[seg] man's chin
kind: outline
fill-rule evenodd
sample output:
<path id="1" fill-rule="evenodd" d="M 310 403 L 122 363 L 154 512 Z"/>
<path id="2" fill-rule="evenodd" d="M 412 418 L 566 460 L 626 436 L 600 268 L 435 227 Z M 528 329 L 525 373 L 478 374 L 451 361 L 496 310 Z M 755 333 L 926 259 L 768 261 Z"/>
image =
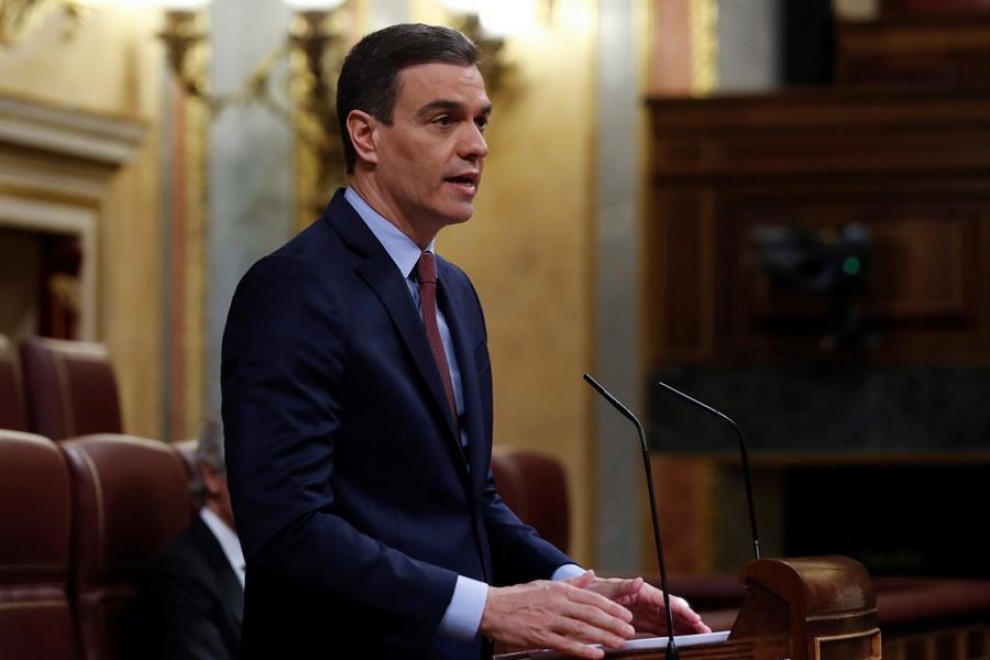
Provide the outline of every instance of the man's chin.
<path id="1" fill-rule="evenodd" d="M 467 205 L 454 209 L 450 209 L 449 212 L 441 214 L 443 216 L 445 225 L 453 225 L 465 223 L 473 216 L 474 210 L 473 205 Z"/>

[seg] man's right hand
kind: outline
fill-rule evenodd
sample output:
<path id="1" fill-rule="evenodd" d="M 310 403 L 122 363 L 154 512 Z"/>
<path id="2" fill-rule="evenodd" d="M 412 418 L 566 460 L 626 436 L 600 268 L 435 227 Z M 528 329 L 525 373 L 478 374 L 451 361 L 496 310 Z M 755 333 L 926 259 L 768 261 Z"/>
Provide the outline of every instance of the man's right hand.
<path id="1" fill-rule="evenodd" d="M 602 658 L 605 651 L 587 644 L 600 644 L 608 648 L 618 648 L 635 634 L 630 611 L 599 594 L 585 589 L 595 576 L 589 572 L 577 578 L 563 581 L 538 581 L 506 587 L 489 587 L 479 631 L 485 636 L 510 647 L 529 649 L 554 649 L 576 657 L 592 659 Z"/>

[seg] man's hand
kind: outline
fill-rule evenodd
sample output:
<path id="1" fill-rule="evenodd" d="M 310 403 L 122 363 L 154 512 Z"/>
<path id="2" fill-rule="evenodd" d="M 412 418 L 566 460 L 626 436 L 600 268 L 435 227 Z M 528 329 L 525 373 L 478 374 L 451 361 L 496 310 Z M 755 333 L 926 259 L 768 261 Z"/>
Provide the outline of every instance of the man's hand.
<path id="1" fill-rule="evenodd" d="M 519 648 L 549 648 L 582 658 L 595 659 L 604 657 L 604 651 L 587 644 L 600 644 L 609 648 L 617 648 L 636 634 L 631 622 L 634 617 L 629 610 L 605 596 L 589 588 L 596 578 L 590 571 L 576 578 L 559 581 L 538 581 L 507 587 L 489 587 L 480 627 L 482 635 L 508 646 Z M 630 602 L 636 602 L 635 594 L 630 594 Z"/>
<path id="2" fill-rule="evenodd" d="M 585 578 L 590 575 L 592 579 L 585 588 L 600 594 L 630 610 L 634 616 L 632 622 L 638 632 L 644 632 L 656 635 L 668 635 L 668 629 L 662 591 L 638 578 L 632 579 L 609 578 L 605 579 L 596 577 L 593 571 L 588 571 L 580 578 Z M 674 634 L 687 634 L 708 633 L 712 631 L 682 597 L 670 595 L 670 604 L 674 627 Z"/>

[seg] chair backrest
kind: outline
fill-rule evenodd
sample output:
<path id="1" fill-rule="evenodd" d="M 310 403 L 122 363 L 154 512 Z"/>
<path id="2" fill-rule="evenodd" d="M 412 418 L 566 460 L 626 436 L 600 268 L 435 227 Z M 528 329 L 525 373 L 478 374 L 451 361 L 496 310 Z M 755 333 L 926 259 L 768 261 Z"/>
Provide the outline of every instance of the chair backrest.
<path id="1" fill-rule="evenodd" d="M 67 438 L 98 433 L 123 433 L 116 379 L 106 347 L 97 343 L 30 337 L 21 342 L 21 361 L 27 390 L 29 428 L 33 431 L 57 441 Z"/>
<path id="2" fill-rule="evenodd" d="M 166 443 L 116 434 L 100 434 L 67 440 L 59 444 L 67 459 L 72 485 L 73 507 L 72 561 L 70 579 L 80 650 L 83 660 L 117 660 L 121 655 L 130 604 L 134 596 L 141 569 L 188 525 L 191 511 L 186 467 L 176 450 Z"/>
<path id="3" fill-rule="evenodd" d="M 24 431 L 28 430 L 23 383 L 16 353 L 11 343 L 7 337 L 0 333 L 0 429 Z"/>
<path id="4" fill-rule="evenodd" d="M 516 446 L 498 446 L 493 449 L 491 467 L 499 495 L 519 517 L 522 521 L 536 529 L 541 536 L 563 551 L 568 553 L 570 544 L 570 508 L 566 473 L 561 462 L 554 457 L 538 451 Z"/>
<path id="5" fill-rule="evenodd" d="M 67 594 L 71 517 L 69 477 L 64 459 L 55 443 L 44 437 L 17 431 L 0 430 L 0 569 L 0 656 L 6 660 L 71 659 L 76 657 L 76 645 L 69 599 Z"/>

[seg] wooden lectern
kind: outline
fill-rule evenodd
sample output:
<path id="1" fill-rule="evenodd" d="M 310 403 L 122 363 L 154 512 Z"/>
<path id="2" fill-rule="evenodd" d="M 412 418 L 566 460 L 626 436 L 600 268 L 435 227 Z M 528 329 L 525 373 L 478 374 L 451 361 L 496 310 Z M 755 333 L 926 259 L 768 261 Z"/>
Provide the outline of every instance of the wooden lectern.
<path id="1" fill-rule="evenodd" d="M 679 657 L 684 660 L 872 660 L 881 658 L 881 640 L 873 586 L 864 567 L 853 559 L 837 556 L 789 559 L 761 559 L 750 562 L 741 573 L 740 580 L 747 588 L 740 610 L 727 640 L 723 642 L 678 648 Z M 661 660 L 665 658 L 665 650 L 618 650 L 607 653 L 606 657 L 634 660 Z M 507 654 L 504 658 L 527 658 L 528 654 Z"/>

